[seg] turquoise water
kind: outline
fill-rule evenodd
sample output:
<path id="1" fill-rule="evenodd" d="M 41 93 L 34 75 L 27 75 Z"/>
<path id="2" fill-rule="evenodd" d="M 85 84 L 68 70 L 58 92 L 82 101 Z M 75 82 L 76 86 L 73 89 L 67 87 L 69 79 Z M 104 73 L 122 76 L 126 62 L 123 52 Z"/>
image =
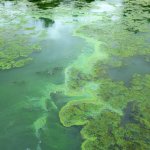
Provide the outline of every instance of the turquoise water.
<path id="1" fill-rule="evenodd" d="M 58 20 L 54 20 L 54 21 L 50 26 L 46 26 L 42 19 L 36 20 L 32 19 L 21 27 L 25 28 L 31 26 L 36 26 L 38 31 L 43 30 L 48 33 L 47 36 L 38 43 L 41 47 L 41 52 L 35 53 L 32 54 L 33 60 L 30 64 L 23 66 L 25 67 L 10 70 L 0 71 L 0 149 L 3 150 L 71 150 L 75 150 L 80 149 L 80 145 L 82 140 L 79 131 L 81 130 L 76 127 L 70 128 L 66 128 L 61 125 L 59 119 L 58 114 L 60 107 L 66 103 L 70 98 L 65 97 L 59 89 L 64 82 L 64 72 L 65 68 L 71 64 L 80 54 L 83 49 L 89 45 L 82 39 L 72 36 L 73 26 L 65 24 Z M 31 41 L 39 40 L 36 34 Z M 24 31 L 26 35 L 31 31 Z M 9 7 L 11 8 L 11 3 L 9 3 Z M 7 27 L 7 24 L 4 26 Z M 57 90 L 59 91 L 57 94 Z"/>

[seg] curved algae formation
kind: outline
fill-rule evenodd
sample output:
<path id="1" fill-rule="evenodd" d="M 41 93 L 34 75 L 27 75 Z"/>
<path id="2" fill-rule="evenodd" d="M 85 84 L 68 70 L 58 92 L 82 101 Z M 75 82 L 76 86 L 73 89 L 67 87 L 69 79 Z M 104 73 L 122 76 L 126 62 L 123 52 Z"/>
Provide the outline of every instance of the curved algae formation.
<path id="1" fill-rule="evenodd" d="M 84 125 L 90 120 L 94 118 L 99 113 L 103 106 L 103 104 L 97 101 L 89 100 L 73 100 L 75 101 L 71 101 L 64 106 L 59 113 L 59 115 L 60 119 L 64 126 L 69 127 L 73 125 Z"/>
<path id="2" fill-rule="evenodd" d="M 117 83 L 114 83 L 105 81 L 105 87 L 103 87 L 106 91 L 112 93 L 108 93 L 108 96 L 110 96 L 109 101 L 106 101 L 106 97 L 105 92 L 101 91 L 100 94 L 101 100 L 99 97 L 96 102 L 96 100 L 78 100 L 70 102 L 62 108 L 59 114 L 60 119 L 63 125 L 67 127 L 77 125 L 84 126 L 80 133 L 85 140 L 82 145 L 82 150 L 93 150 L 98 149 L 96 150 L 115 149 L 126 149 L 124 150 L 131 149 L 148 149 L 149 145 L 150 133 L 150 119 L 149 115 L 150 111 L 149 99 L 150 95 L 149 92 L 150 86 L 150 75 L 144 75 L 146 76 L 134 75 L 132 81 L 132 85 L 129 89 L 124 86 L 125 90 L 126 91 L 122 91 L 122 88 L 119 87 Z"/>
<path id="3" fill-rule="evenodd" d="M 90 54 L 83 53 L 71 66 L 66 72 L 67 77 L 66 86 L 67 91 L 66 94 L 74 96 L 79 95 L 85 96 L 83 100 L 70 101 L 60 110 L 59 116 L 62 124 L 67 127 L 78 125 L 83 126 L 81 133 L 84 140 L 81 147 L 84 150 L 148 150 L 150 146 L 150 106 L 149 102 L 150 94 L 150 70 L 147 74 L 143 72 L 136 72 L 139 71 L 133 68 L 133 73 L 127 72 L 126 73 L 131 75 L 127 85 L 123 80 L 113 80 L 109 71 L 111 69 L 116 69 L 129 68 L 131 64 L 127 62 L 130 59 L 134 65 L 136 56 L 138 60 L 144 57 L 147 59 L 142 61 L 149 61 L 150 51 L 150 47 L 148 43 L 149 36 L 150 31 L 148 27 L 150 25 L 148 20 L 149 16 L 149 1 L 145 0 L 136 0 L 134 1 L 124 0 L 124 7 L 122 12 L 121 12 L 119 21 L 112 21 L 109 17 L 102 22 L 101 20 L 80 26 L 74 35 L 84 38 L 90 43 L 94 45 L 94 51 Z M 136 13 L 139 8 L 141 13 L 137 16 Z M 118 76 L 119 72 L 117 72 L 116 77 Z"/>

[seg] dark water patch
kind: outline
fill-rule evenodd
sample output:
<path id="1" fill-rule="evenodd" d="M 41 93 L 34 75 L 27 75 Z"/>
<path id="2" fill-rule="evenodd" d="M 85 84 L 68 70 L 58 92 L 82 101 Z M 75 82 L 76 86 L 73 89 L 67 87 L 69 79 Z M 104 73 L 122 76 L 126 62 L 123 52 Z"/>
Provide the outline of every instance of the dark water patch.
<path id="1" fill-rule="evenodd" d="M 53 25 L 54 24 L 54 20 L 47 18 L 42 17 L 38 18 L 43 22 L 44 27 L 47 28 Z"/>
<path id="2" fill-rule="evenodd" d="M 134 117 L 136 116 L 139 110 L 139 107 L 138 109 L 136 101 L 130 101 L 129 103 L 128 101 L 126 108 L 124 110 L 124 114 L 121 120 L 121 126 L 123 126 L 123 128 L 126 124 L 131 123 L 137 123 L 137 122 Z"/>
<path id="3" fill-rule="evenodd" d="M 29 2 L 31 2 L 35 3 L 38 7 L 39 8 L 45 10 L 46 9 L 53 8 L 59 6 L 62 1 L 63 0 L 53 0 L 49 1 L 37 0 L 29 0 Z"/>
<path id="4" fill-rule="evenodd" d="M 64 68 L 62 67 L 55 67 L 51 68 L 48 68 L 50 69 L 37 71 L 34 73 L 40 77 L 44 77 L 51 78 L 55 77 L 54 78 L 57 76 L 63 76 L 64 72 Z"/>
<path id="5" fill-rule="evenodd" d="M 55 120 L 55 122 L 50 121 L 54 119 L 50 118 L 48 118 L 47 123 L 47 127 L 45 129 L 41 130 L 41 134 L 40 138 L 42 139 L 41 142 L 41 149 L 46 150 L 51 150 L 49 149 L 55 150 L 59 150 L 68 149 L 68 145 L 69 146 L 71 150 L 80 150 L 81 141 L 82 141 L 81 137 L 78 133 L 80 132 L 80 128 L 76 127 L 67 128 L 67 129 L 63 126 L 59 124 L 57 124 Z M 78 142 L 78 144 L 74 144 L 72 141 L 72 139 L 77 142 Z M 63 135 L 59 133 L 64 132 L 64 134 Z M 71 131 L 71 132 L 69 135 L 68 133 Z M 67 141 L 64 140 L 67 138 Z M 60 119 L 58 118 L 57 118 L 58 120 Z"/>
<path id="6" fill-rule="evenodd" d="M 20 81 L 12 81 L 12 85 L 13 84 L 20 86 L 25 86 L 26 85 L 26 81 L 22 81 L 24 80 Z"/>
<path id="7" fill-rule="evenodd" d="M 34 0 L 28 0 L 31 2 L 35 3 L 38 7 L 39 8 L 45 10 L 46 9 L 58 7 L 61 3 L 66 4 L 68 4 L 74 2 L 75 5 L 73 5 L 77 8 L 82 8 L 86 6 L 87 4 L 85 3 L 90 3 L 96 0 L 52 0 L 48 2 L 49 1 L 37 0 L 38 1 Z"/>
<path id="8" fill-rule="evenodd" d="M 41 9 L 46 9 L 53 8 L 59 6 L 61 1 L 59 0 L 55 0 L 51 2 L 39 3 L 37 3 L 37 6 Z"/>
<path id="9" fill-rule="evenodd" d="M 129 86 L 133 75 L 137 73 L 139 74 L 143 74 L 150 73 L 150 62 L 146 62 L 144 58 L 145 57 L 129 57 L 131 58 L 127 58 L 124 60 L 123 61 L 124 66 L 115 68 L 112 68 L 108 70 L 108 73 L 111 79 L 115 81 L 124 81 L 127 86 Z"/>

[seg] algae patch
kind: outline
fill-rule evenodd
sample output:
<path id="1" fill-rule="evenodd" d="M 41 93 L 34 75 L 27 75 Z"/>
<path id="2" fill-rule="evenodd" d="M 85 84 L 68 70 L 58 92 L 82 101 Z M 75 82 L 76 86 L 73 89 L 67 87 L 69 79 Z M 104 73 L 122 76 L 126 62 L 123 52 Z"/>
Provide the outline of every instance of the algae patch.
<path id="1" fill-rule="evenodd" d="M 150 87 L 150 72 L 139 71 L 140 69 L 134 69 L 130 75 L 130 80 L 128 80 L 129 84 L 125 84 L 126 81 L 119 81 L 113 80 L 109 71 L 112 69 L 131 68 L 134 62 L 136 56 L 139 60 L 145 57 L 144 64 L 149 61 L 150 47 L 148 41 L 150 37 L 149 22 L 149 1 L 145 0 L 141 1 L 137 0 L 133 1 L 124 0 L 122 10 L 118 12 L 119 19 L 113 20 L 111 14 L 88 24 L 83 24 L 76 30 L 75 35 L 83 38 L 94 45 L 94 50 L 89 54 L 83 54 L 66 70 L 66 94 L 73 96 L 82 96 L 82 99 L 69 102 L 62 108 L 59 114 L 62 124 L 67 127 L 78 125 L 83 126 L 81 134 L 85 141 L 82 144 L 82 149 L 85 150 L 130 150 L 137 150 L 141 149 L 148 150 L 150 146 L 150 121 L 149 114 L 150 107 L 149 103 L 150 93 L 149 95 Z M 136 15 L 138 10 L 140 11 L 140 15 Z M 126 62 L 130 59 L 132 63 Z M 130 72 L 126 72 L 127 76 Z M 120 75 L 116 74 L 116 78 Z"/>
<path id="2" fill-rule="evenodd" d="M 0 4 L 0 8 L 1 16 L 0 20 L 2 24 L 0 26 L 0 70 L 5 70 L 9 69 L 22 67 L 27 64 L 31 62 L 33 58 L 31 55 L 35 52 L 39 52 L 41 50 L 40 43 L 39 45 L 40 40 L 35 42 L 35 37 L 36 33 L 35 32 L 36 28 L 32 25 L 28 25 L 32 22 L 33 18 L 30 16 L 29 12 L 30 12 L 24 3 L 20 2 L 12 3 L 7 2 L 3 4 Z"/>

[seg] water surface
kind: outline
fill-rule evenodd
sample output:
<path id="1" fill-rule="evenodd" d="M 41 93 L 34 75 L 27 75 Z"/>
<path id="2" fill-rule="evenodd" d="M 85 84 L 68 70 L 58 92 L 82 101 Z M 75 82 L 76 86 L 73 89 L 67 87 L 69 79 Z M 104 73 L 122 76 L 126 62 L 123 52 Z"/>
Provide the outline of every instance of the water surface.
<path id="1" fill-rule="evenodd" d="M 58 19 L 54 20 L 51 20 L 47 18 L 43 18 L 35 19 L 31 16 L 27 14 L 26 18 L 30 18 L 24 23 L 21 22 L 21 28 L 26 29 L 24 30 L 18 31 L 22 34 L 26 34 L 30 36 L 33 31 L 28 28 L 34 27 L 35 34 L 31 35 L 30 42 L 38 41 L 41 48 L 41 52 L 31 54 L 33 61 L 29 64 L 21 68 L 17 68 L 9 70 L 0 71 L 0 141 L 0 149 L 9 150 L 50 150 L 48 149 L 57 150 L 73 150 L 80 149 L 80 145 L 81 139 L 79 132 L 79 128 L 74 127 L 72 128 L 66 128 L 61 125 L 59 119 L 58 114 L 60 107 L 65 104 L 67 98 L 62 95 L 58 96 L 54 98 L 50 96 L 52 91 L 55 95 L 55 93 L 64 82 L 64 71 L 66 67 L 74 61 L 85 47 L 88 47 L 88 45 L 83 39 L 75 37 L 72 34 L 74 26 L 65 24 Z M 5 11 L 11 13 L 15 13 L 13 9 L 16 6 L 11 2 L 7 2 L 1 7 L 5 7 Z M 9 24 L 13 22 L 14 25 L 21 18 L 16 18 L 9 23 L 5 22 L 4 18 L 1 18 L 4 23 L 5 24 L 1 23 L 1 29 L 4 26 L 9 28 Z M 44 37 L 39 36 L 40 32 L 43 32 Z M 22 8 L 25 8 L 24 12 L 26 12 L 25 6 L 22 3 Z M 13 35 L 17 31 L 12 31 Z"/>

